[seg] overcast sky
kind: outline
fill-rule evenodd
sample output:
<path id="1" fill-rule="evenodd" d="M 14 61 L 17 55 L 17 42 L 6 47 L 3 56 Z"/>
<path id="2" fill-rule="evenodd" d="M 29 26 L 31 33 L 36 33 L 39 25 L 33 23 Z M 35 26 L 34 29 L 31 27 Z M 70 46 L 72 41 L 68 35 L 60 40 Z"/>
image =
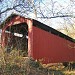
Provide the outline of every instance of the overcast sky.
<path id="1" fill-rule="evenodd" d="M 62 13 L 69 13 L 67 12 L 67 9 L 72 12 L 72 11 L 75 11 L 75 10 L 72 9 L 72 8 L 70 8 L 71 1 L 70 0 L 53 0 L 55 2 L 56 2 L 54 6 L 54 12 L 57 12 L 62 9 Z M 50 26 L 56 29 L 60 27 L 63 27 L 63 25 L 62 24 L 64 24 L 64 19 L 63 18 L 53 18 L 53 19 L 36 19 L 47 25 Z M 51 4 L 50 4 L 51 2 L 49 0 L 35 0 L 35 1 L 41 1 L 41 9 L 42 9 L 43 13 L 45 15 L 49 17 L 49 16 L 52 16 L 52 14 L 48 14 L 51 13 L 50 10 L 51 9 Z M 4 0 L 3 3 L 0 4 L 0 9 L 1 11 L 5 10 L 7 7 L 13 7 L 14 4 L 14 1 L 16 1 L 16 0 Z M 7 15 L 5 14 L 5 15 L 2 15 L 2 18 L 4 19 L 11 15 L 13 11 L 15 13 L 19 14 L 18 12 L 15 11 L 15 10 L 12 10 L 8 12 Z M 30 17 L 30 18 L 35 18 L 35 16 L 33 12 L 31 12 L 27 16 L 24 17 Z M 37 16 L 40 16 L 39 14 Z M 69 8 L 70 8 L 70 9 Z M 2 9 L 2 10 L 1 9 Z"/>

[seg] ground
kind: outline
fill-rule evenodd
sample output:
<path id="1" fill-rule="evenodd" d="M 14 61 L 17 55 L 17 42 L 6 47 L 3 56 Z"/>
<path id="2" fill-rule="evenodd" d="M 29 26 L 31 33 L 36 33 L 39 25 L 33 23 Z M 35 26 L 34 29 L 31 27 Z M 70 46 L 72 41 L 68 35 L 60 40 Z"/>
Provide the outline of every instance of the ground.
<path id="1" fill-rule="evenodd" d="M 53 64 L 52 63 L 48 64 L 42 64 L 41 62 L 33 60 L 33 58 L 28 57 L 24 57 L 18 54 L 21 52 L 14 50 L 13 50 L 9 53 L 4 52 L 4 49 L 3 52 L 1 49 L 0 51 L 0 75 L 75 75 L 75 69 L 71 70 L 67 69 L 67 66 L 66 68 L 61 64 L 63 63 L 59 63 L 55 64 L 57 63 Z"/>

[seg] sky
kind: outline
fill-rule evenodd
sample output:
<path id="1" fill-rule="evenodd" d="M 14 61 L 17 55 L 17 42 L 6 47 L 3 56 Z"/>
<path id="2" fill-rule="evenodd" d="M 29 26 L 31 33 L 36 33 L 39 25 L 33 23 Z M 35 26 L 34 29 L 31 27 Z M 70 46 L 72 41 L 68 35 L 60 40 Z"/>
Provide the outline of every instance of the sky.
<path id="1" fill-rule="evenodd" d="M 58 28 L 60 27 L 58 26 L 64 27 L 63 26 L 62 24 L 64 24 L 64 19 L 63 18 L 59 18 L 47 19 L 38 19 L 40 18 L 36 19 L 47 25 L 57 29 Z M 71 7 L 67 5 L 70 5 L 70 0 L 53 0 L 55 3 L 54 8 L 55 12 L 54 10 L 55 13 L 59 11 L 60 10 L 61 10 L 63 14 L 63 11 L 65 13 L 69 13 L 65 11 L 68 11 L 67 10 L 66 8 L 67 8 Z M 50 17 L 48 16 L 52 16 L 54 15 L 50 14 L 51 13 L 50 8 L 51 10 L 51 4 L 49 3 L 52 3 L 48 0 L 35 0 L 37 3 L 37 1 L 41 2 L 41 9 L 44 15 Z M 2 11 L 6 9 L 6 7 L 13 7 L 14 1 L 17 1 L 15 0 L 11 0 L 7 1 L 9 0 L 4 0 L 3 5 L 3 7 L 1 3 L 0 8 L 0 9 L 3 8 Z M 12 12 L 19 14 L 19 13 L 14 10 L 12 10 L 8 12 L 6 17 L 5 15 L 2 16 L 4 20 L 7 16 L 8 16 L 12 14 Z M 24 15 L 25 17 L 29 17 L 34 19 L 35 18 L 35 14 L 32 12 L 30 13 L 26 16 L 27 15 Z M 68 10 L 72 12 L 72 9 Z M 40 14 L 36 15 L 39 16 L 40 16 Z M 11 3 L 12 1 L 12 5 Z M 65 8 L 65 10 L 63 9 Z M 73 11 L 74 11 L 74 10 L 73 9 Z M 59 25 L 59 24 L 60 24 L 60 25 Z"/>

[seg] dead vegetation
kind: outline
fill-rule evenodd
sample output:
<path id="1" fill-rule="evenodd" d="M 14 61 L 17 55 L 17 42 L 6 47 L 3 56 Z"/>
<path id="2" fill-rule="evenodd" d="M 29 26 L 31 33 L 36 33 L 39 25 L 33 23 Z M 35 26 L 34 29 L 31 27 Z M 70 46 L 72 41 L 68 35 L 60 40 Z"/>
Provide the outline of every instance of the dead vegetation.
<path id="1" fill-rule="evenodd" d="M 1 55 L 0 58 L 0 75 L 74 75 L 75 73 L 74 69 L 73 71 L 68 70 L 66 66 L 66 68 L 61 64 L 63 63 L 53 64 L 43 64 L 38 61 L 35 61 L 33 58 L 29 57 L 23 57 L 20 52 L 21 51 L 15 50 L 13 50 L 9 53 L 8 54 L 5 50 Z"/>

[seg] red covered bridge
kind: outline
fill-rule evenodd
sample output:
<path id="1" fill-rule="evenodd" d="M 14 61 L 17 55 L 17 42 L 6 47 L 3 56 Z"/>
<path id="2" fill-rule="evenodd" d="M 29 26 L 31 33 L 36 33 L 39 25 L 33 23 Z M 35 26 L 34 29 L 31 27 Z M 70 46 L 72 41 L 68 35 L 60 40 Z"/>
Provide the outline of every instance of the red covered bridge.
<path id="1" fill-rule="evenodd" d="M 28 56 L 34 57 L 33 58 L 38 60 L 42 60 L 43 63 L 53 63 L 64 62 L 75 61 L 75 40 L 64 34 L 44 24 L 40 22 L 33 19 L 27 18 L 17 15 L 14 14 L 12 15 L 6 19 L 7 20 L 3 23 L 2 24 L 1 26 L 2 30 L 2 42 L 1 40 L 2 47 L 6 47 L 8 45 L 12 46 L 13 44 L 13 47 L 16 47 L 19 49 L 26 49 L 25 46 L 27 46 L 28 52 Z M 18 45 L 18 48 L 17 45 L 15 42 L 19 43 L 18 44 L 20 43 L 20 45 Z M 23 48 L 19 48 L 21 46 L 23 46 Z M 16 33 L 17 35 L 17 36 L 15 35 Z M 20 41 L 21 39 L 22 43 Z M 27 43 L 27 44 L 25 43 L 26 41 Z M 27 37 L 29 38 L 26 38 Z M 11 43 L 8 43 L 9 42 Z"/>

